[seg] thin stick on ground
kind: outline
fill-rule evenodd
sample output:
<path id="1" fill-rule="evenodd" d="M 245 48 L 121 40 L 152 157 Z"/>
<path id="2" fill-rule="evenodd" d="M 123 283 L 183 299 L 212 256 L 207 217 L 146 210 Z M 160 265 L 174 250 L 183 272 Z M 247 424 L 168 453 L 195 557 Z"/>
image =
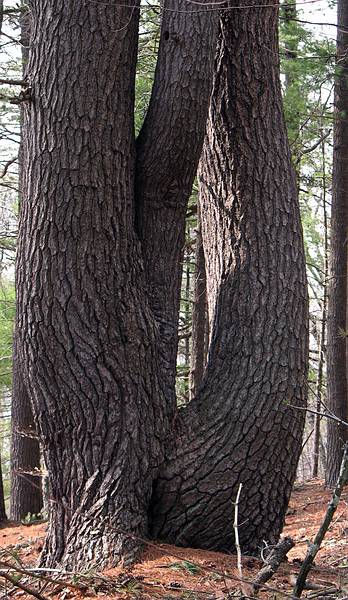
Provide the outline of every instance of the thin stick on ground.
<path id="1" fill-rule="evenodd" d="M 86 591 L 89 587 L 85 585 L 80 585 L 74 584 L 68 581 L 61 579 L 50 577 L 40 574 L 34 569 L 27 570 L 21 566 L 21 567 L 14 565 L 7 561 L 0 560 L 0 568 L 4 568 L 9 571 L 13 571 L 18 574 L 25 575 L 34 579 L 38 579 L 45 582 L 53 584 L 57 586 L 62 586 L 70 588 L 79 591 Z"/>
<path id="2" fill-rule="evenodd" d="M 15 578 L 8 574 L 7 572 L 1 571 L 0 573 L 0 577 L 11 583 L 15 588 L 18 588 L 30 595 L 38 599 L 39 600 L 48 600 L 47 598 L 35 590 L 32 589 L 21 583 Z"/>
<path id="3" fill-rule="evenodd" d="M 237 566 L 239 575 L 242 581 L 243 576 L 242 559 L 241 549 L 239 540 L 238 521 L 238 512 L 239 502 L 243 483 L 240 483 L 238 489 L 234 506 L 234 524 L 233 524 L 235 540 L 235 545 L 237 556 Z M 241 580 L 241 589 L 243 594 L 247 596 L 247 591 L 248 590 L 244 589 L 245 585 Z"/>
<path id="4" fill-rule="evenodd" d="M 348 443 L 347 443 L 344 450 L 339 477 L 336 485 L 323 522 L 313 542 L 309 546 L 308 551 L 297 578 L 293 591 L 294 596 L 300 597 L 304 588 L 308 574 L 310 570 L 316 555 L 320 549 L 323 540 L 338 506 L 342 491 L 344 486 L 348 480 Z"/>

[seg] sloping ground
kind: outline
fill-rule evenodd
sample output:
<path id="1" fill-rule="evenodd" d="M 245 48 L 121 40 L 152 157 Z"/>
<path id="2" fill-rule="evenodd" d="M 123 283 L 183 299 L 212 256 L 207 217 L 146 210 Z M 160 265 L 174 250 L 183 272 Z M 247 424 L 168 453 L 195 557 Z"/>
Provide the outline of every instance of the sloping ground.
<path id="1" fill-rule="evenodd" d="M 78 599 L 95 595 L 106 600 L 110 598 L 147 600 L 151 599 L 178 600 L 215 600 L 240 596 L 236 556 L 206 551 L 154 544 L 145 549 L 141 562 L 128 569 L 117 568 L 104 572 L 102 576 L 92 573 L 66 580 L 85 589 L 79 591 L 64 584 L 56 585 L 40 582 L 41 596 L 63 600 L 67 598 Z M 308 542 L 312 540 L 320 525 L 325 513 L 330 495 L 324 488 L 322 481 L 313 481 L 294 489 L 283 535 L 292 536 L 297 545 L 290 551 L 288 562 L 282 564 L 278 572 L 268 583 L 271 588 L 260 593 L 259 598 L 285 598 L 291 596 L 292 585 L 306 551 Z M 305 591 L 304 596 L 312 598 L 348 598 L 348 488 L 346 488 L 332 525 L 326 537 L 309 578 L 311 589 Z M 45 524 L 26 526 L 11 525 L 0 529 L 0 549 L 6 552 L 6 561 L 18 558 L 26 568 L 34 566 L 42 546 L 45 533 Z M 251 582 L 262 565 L 262 561 L 249 557 L 243 557 L 243 576 Z M 38 591 L 38 584 L 24 574 L 20 582 Z M 30 597 L 22 591 L 16 591 L 15 596 Z M 243 591 L 247 596 L 251 595 L 250 587 L 246 586 Z M 60 574 L 46 574 L 62 579 Z M 331 595 L 325 595 L 331 589 Z M 11 588 L 7 583 L 7 591 Z"/>

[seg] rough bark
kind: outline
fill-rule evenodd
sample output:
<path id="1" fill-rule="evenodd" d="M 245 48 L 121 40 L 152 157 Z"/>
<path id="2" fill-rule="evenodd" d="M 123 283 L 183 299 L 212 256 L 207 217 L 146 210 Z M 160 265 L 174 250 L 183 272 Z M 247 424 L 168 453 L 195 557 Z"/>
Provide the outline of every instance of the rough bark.
<path id="1" fill-rule="evenodd" d="M 167 430 L 163 393 L 156 373 L 158 334 L 143 293 L 144 283 L 139 244 L 133 231 L 134 145 L 133 116 L 138 10 L 116 2 L 100 5 L 88 1 L 32 0 L 33 33 L 29 72 L 32 100 L 26 109 L 26 126 L 32 133 L 25 138 L 25 155 L 28 159 L 26 185 L 21 211 L 17 275 L 18 303 L 18 341 L 28 389 L 31 394 L 49 476 L 50 526 L 42 561 L 49 565 L 60 561 L 69 566 L 103 564 L 132 555 L 135 543 L 121 534 L 123 530 L 144 535 L 147 531 L 147 506 L 151 495 L 152 483 L 163 457 L 161 442 Z"/>
<path id="2" fill-rule="evenodd" d="M 49 476 L 50 526 L 42 561 L 47 565 L 62 563 L 69 567 L 100 566 L 133 556 L 135 543 L 128 533 L 146 536 L 152 486 L 164 457 L 164 445 L 171 439 L 169 425 L 175 411 L 173 391 L 177 330 L 177 287 L 186 204 L 202 146 L 212 77 L 214 44 L 213 19 L 204 11 L 193 20 L 183 19 L 180 12 L 165 12 L 153 97 L 138 145 L 136 204 L 135 200 L 135 151 L 133 119 L 138 10 L 132 3 L 95 3 L 87 1 L 32 0 L 33 34 L 29 71 L 31 101 L 26 107 L 26 125 L 31 134 L 25 137 L 26 189 L 21 209 L 17 277 L 18 342 L 25 378 L 32 400 Z M 172 277 L 162 279 L 164 265 Z M 169 351 L 163 352 L 165 337 Z M 154 280 L 160 291 L 157 299 Z"/>
<path id="3" fill-rule="evenodd" d="M 42 487 L 42 479 L 40 475 L 41 464 L 40 448 L 36 433 L 35 425 L 28 392 L 23 377 L 23 372 L 16 349 L 16 343 L 14 339 L 13 360 L 13 379 L 11 405 L 11 483 L 10 516 L 12 520 L 19 521 L 29 514 L 36 515 L 40 513 L 43 507 Z M 25 77 L 29 54 L 30 32 L 30 14 L 27 12 L 21 15 L 21 39 L 23 80 Z M 21 143 L 19 154 L 19 193 L 20 199 L 22 194 L 21 190 L 25 188 L 25 169 L 22 164 L 24 160 L 23 153 L 23 143 Z M 21 136 L 26 137 L 23 125 L 24 115 L 23 108 L 21 108 Z M 26 5 L 22 1 L 22 8 Z"/>
<path id="4" fill-rule="evenodd" d="M 178 322 L 182 269 L 182 260 L 185 238 L 185 220 L 187 204 L 196 172 L 204 138 L 212 81 L 218 25 L 218 12 L 209 10 L 212 4 L 204 0 L 198 5 L 192 4 L 188 7 L 186 0 L 167 0 L 161 26 L 161 38 L 154 84 L 149 109 L 137 142 L 137 175 L 136 216 L 137 228 L 142 245 L 151 307 L 157 319 L 161 335 L 160 355 L 162 375 L 166 383 L 168 402 L 171 407 L 171 414 L 175 414 L 175 380 L 178 337 Z"/>
<path id="5" fill-rule="evenodd" d="M 197 397 L 183 413 L 176 449 L 156 485 L 152 522 L 152 534 L 178 544 L 226 550 L 233 548 L 231 508 L 239 483 L 244 483 L 240 504 L 240 540 L 243 551 L 257 552 L 263 540 L 275 541 L 281 531 L 301 449 L 303 413 L 286 405 L 305 406 L 308 344 L 307 293 L 304 254 L 295 179 L 291 164 L 282 110 L 277 45 L 277 11 L 272 8 L 234 10 L 221 18 L 214 86 L 200 173 L 203 239 L 206 259 L 208 300 L 212 331 L 208 362 L 200 392 Z"/>
<path id="6" fill-rule="evenodd" d="M 207 321 L 206 279 L 204 252 L 203 248 L 199 209 L 198 210 L 198 223 L 196 239 L 194 286 L 194 295 L 192 315 L 192 342 L 190 372 L 190 397 L 191 401 L 195 397 L 202 382 L 206 360 L 206 351 L 207 341 L 206 337 Z"/>
<path id="7" fill-rule="evenodd" d="M 348 205 L 347 197 L 348 183 L 348 59 L 348 4 L 343 0 L 339 0 L 337 6 L 338 24 L 342 27 L 337 29 L 337 68 L 334 103 L 335 107 L 333 166 L 333 189 L 331 215 L 331 244 L 329 290 L 328 313 L 327 377 L 328 381 L 328 407 L 338 418 L 348 421 L 347 372 L 347 264 L 348 257 L 347 250 Z M 348 438 L 347 428 L 330 421 L 327 425 L 327 460 L 326 483 L 330 487 L 336 484 L 339 473 L 344 443 Z"/>
<path id="8" fill-rule="evenodd" d="M 88 0 L 32 0 L 34 26 L 30 64 L 31 101 L 26 108 L 26 186 L 21 212 L 17 273 L 18 295 L 18 339 L 21 363 L 33 406 L 49 474 L 51 508 L 50 527 L 42 561 L 47 565 L 62 563 L 68 568 L 100 566 L 134 556 L 133 533 L 144 537 L 150 532 L 177 543 L 232 549 L 231 502 L 242 480 L 241 544 L 254 551 L 264 538 L 274 542 L 280 532 L 295 472 L 304 413 L 288 408 L 285 403 L 304 405 L 306 377 L 306 291 L 302 243 L 295 188 L 281 110 L 276 38 L 277 12 L 273 9 L 235 11 L 222 19 L 212 105 L 202 171 L 205 252 L 209 276 L 209 303 L 212 316 L 212 341 L 207 369 L 197 398 L 175 419 L 174 380 L 181 265 L 186 205 L 202 144 L 213 70 L 215 12 L 208 12 L 201 6 L 164 12 L 157 70 L 149 111 L 134 154 L 133 109 L 138 9 L 115 1 L 97 4 Z"/>

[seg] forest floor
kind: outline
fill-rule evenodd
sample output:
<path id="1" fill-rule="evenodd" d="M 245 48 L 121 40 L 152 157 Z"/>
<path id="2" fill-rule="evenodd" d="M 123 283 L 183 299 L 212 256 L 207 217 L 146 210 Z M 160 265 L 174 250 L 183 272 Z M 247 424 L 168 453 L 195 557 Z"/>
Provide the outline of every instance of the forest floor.
<path id="1" fill-rule="evenodd" d="M 60 579 L 62 583 L 39 582 L 29 575 L 16 576 L 18 582 L 38 592 L 40 597 L 58 600 L 79 600 L 86 597 L 96 597 L 102 600 L 116 599 L 131 600 L 214 600 L 241 597 L 236 556 L 213 552 L 157 544 L 145 549 L 140 563 L 125 569 L 119 568 L 106 571 L 102 574 L 90 573 L 71 578 L 57 573 L 44 574 Z M 304 484 L 295 486 L 287 516 L 284 534 L 293 538 L 296 546 L 288 553 L 288 560 L 283 563 L 268 584 L 270 588 L 258 593 L 259 598 L 277 599 L 291 597 L 291 591 L 309 542 L 313 539 L 323 519 L 331 494 L 323 488 L 323 481 L 315 480 Z M 311 587 L 303 593 L 303 597 L 319 599 L 348 598 L 348 488 L 345 488 L 339 506 L 308 579 Z M 42 546 L 46 528 L 46 524 L 26 525 L 10 524 L 0 529 L 0 598 L 20 597 L 24 599 L 31 597 L 23 591 L 19 590 L 14 591 L 11 584 L 1 579 L 3 573 L 10 573 L 2 561 L 14 563 L 27 570 L 34 567 Z M 251 557 L 243 557 L 243 578 L 253 581 L 263 562 Z M 244 597 L 252 597 L 251 585 L 244 587 Z"/>

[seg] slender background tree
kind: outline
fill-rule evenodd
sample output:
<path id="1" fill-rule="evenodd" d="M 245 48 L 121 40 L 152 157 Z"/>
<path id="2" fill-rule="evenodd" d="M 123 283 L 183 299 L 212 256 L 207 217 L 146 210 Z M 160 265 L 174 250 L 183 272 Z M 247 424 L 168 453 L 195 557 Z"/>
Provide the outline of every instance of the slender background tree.
<path id="1" fill-rule="evenodd" d="M 10 512 L 11 519 L 18 521 L 29 515 L 40 515 L 43 505 L 41 467 L 41 454 L 29 396 L 23 377 L 23 370 L 20 363 L 15 333 L 13 359 L 13 374 L 11 412 L 11 485 Z M 23 13 L 20 18 L 22 59 L 23 65 L 23 78 L 25 78 L 29 54 L 30 34 L 30 15 L 26 3 L 22 2 Z M 22 142 L 19 151 L 19 197 L 21 201 L 22 191 L 25 185 L 25 171 L 22 165 L 26 162 L 23 155 L 24 149 Z M 23 130 L 24 111 L 21 107 L 21 131 L 22 141 L 26 134 Z"/>
<path id="2" fill-rule="evenodd" d="M 347 295 L 347 259 L 348 203 L 347 199 L 348 189 L 348 32 L 348 4 L 343 0 L 338 0 L 337 7 L 337 67 L 335 83 L 335 98 L 334 102 L 335 118 L 334 125 L 333 188 L 331 222 L 331 246 L 328 327 L 328 405 L 331 411 L 342 420 L 348 422 L 347 369 Z M 344 443 L 348 438 L 348 428 L 329 421 L 328 426 L 328 438 L 326 482 L 328 486 L 334 486 L 338 478 Z"/>

